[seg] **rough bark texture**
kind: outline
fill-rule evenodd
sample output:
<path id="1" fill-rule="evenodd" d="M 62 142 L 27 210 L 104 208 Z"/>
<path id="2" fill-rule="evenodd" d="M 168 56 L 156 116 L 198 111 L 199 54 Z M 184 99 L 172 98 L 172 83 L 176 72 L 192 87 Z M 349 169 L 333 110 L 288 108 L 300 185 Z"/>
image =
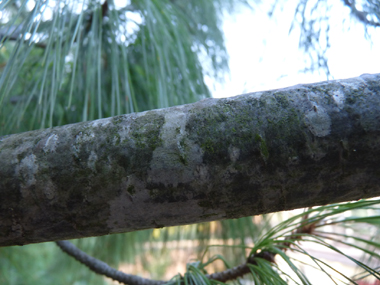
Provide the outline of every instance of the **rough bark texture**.
<path id="1" fill-rule="evenodd" d="M 207 99 L 193 104 L 120 116 L 48 129 L 17 134 L 0 138 L 0 245 L 5 246 L 101 235 L 159 227 L 238 217 L 371 197 L 380 195 L 380 73 L 351 79 L 332 81 L 248 94 L 224 99 Z"/>

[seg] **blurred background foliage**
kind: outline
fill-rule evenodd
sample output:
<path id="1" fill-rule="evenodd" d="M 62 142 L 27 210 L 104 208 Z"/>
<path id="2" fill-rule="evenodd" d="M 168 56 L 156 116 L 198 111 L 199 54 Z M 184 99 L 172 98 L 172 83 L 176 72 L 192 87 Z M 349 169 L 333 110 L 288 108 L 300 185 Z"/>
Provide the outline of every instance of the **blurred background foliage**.
<path id="1" fill-rule="evenodd" d="M 221 82 L 228 71 L 228 57 L 221 28 L 223 15 L 242 8 L 250 9 L 260 3 L 252 1 L 236 0 L 141 0 L 137 1 L 55 0 L 2 0 L 0 4 L 0 135 L 3 135 L 158 108 L 194 102 L 212 96 L 204 81 L 205 75 Z M 301 235 L 336 252 L 335 247 L 324 243 L 329 239 L 360 250 L 367 259 L 378 259 L 378 232 L 379 216 L 378 201 L 367 202 L 363 201 L 358 204 L 333 205 L 311 210 L 307 219 L 313 226 L 318 217 L 327 218 L 320 224 L 328 228 L 329 235 L 317 237 L 316 226 L 311 233 L 292 232 L 305 225 L 304 213 L 286 220 L 284 215 L 278 214 L 143 231 L 77 240 L 73 242 L 83 250 L 115 267 L 130 273 L 158 279 L 169 279 L 179 272 L 184 272 L 184 263 L 188 263 L 188 272 L 203 274 L 205 265 L 211 266 L 210 272 L 243 263 L 249 254 L 265 250 L 290 252 L 283 249 L 296 245 Z M 0 248 L 0 284 L 103 284 L 111 281 L 92 272 L 65 254 L 52 242 L 21 247 Z M 300 0 L 296 11 L 293 24 L 301 29 L 300 46 L 310 57 L 310 66 L 304 70 L 322 69 L 329 76 L 328 63 L 324 55 L 328 45 L 328 20 L 318 9 L 328 9 L 329 2 Z M 309 284 L 294 264 L 288 261 L 287 256 L 277 252 L 297 276 L 286 275 L 277 266 L 260 261 L 252 269 L 258 277 L 249 277 L 257 284 L 282 284 L 273 273 L 288 281 L 297 279 L 297 284 Z M 365 26 L 377 26 L 380 8 L 375 1 L 364 1 L 359 10 L 353 1 L 344 0 L 339 3 L 350 7 L 354 16 L 360 18 Z M 365 271 L 347 283 L 369 275 L 378 278 L 371 268 L 357 264 Z M 321 266 L 317 260 L 297 245 L 294 250 L 308 256 L 317 268 Z M 356 222 L 368 225 L 351 232 L 345 229 L 355 227 Z M 330 229 L 338 221 L 343 230 Z M 274 1 L 272 11 L 282 2 Z M 320 45 L 321 37 L 325 37 L 325 45 Z M 340 213 L 336 221 L 330 217 Z M 189 282 L 202 283 L 201 279 Z M 249 281 L 236 281 L 241 284 Z"/>
<path id="2" fill-rule="evenodd" d="M 244 4 L 244 1 L 170 1 L 166 0 L 154 1 L 118 1 L 117 5 L 111 0 L 103 1 L 41 0 L 22 1 L 10 0 L 1 2 L 0 41 L 1 45 L 0 58 L 1 75 L 0 82 L 0 116 L 1 134 L 7 134 L 112 116 L 194 102 L 210 96 L 210 92 L 204 82 L 205 73 L 219 81 L 228 69 L 228 58 L 225 48 L 223 34 L 220 28 L 222 11 L 230 11 L 238 4 Z"/>

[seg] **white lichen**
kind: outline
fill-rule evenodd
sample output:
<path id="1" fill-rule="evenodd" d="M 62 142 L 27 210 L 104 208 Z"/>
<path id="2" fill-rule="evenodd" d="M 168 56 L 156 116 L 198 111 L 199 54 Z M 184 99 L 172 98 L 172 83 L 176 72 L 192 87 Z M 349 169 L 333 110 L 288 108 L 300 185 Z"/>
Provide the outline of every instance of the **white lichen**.
<path id="1" fill-rule="evenodd" d="M 239 159 L 240 153 L 240 149 L 233 146 L 230 146 L 228 150 L 230 158 L 230 160 L 234 163 Z"/>
<path id="2" fill-rule="evenodd" d="M 43 149 L 44 152 L 47 153 L 51 152 L 55 152 L 59 136 L 55 134 L 51 135 L 50 135 L 46 141 L 44 146 Z"/>
<path id="3" fill-rule="evenodd" d="M 104 118 L 106 119 L 101 119 L 95 120 L 91 122 L 92 127 L 103 127 L 109 125 L 111 123 L 111 119 L 109 118 Z"/>
<path id="4" fill-rule="evenodd" d="M 29 196 L 30 192 L 31 191 L 27 191 L 24 189 L 30 189 L 29 187 L 36 184 L 35 174 L 36 175 L 38 171 L 38 165 L 35 154 L 30 154 L 22 159 L 18 164 L 15 169 L 15 176 L 20 178 L 22 186 L 24 186 L 25 187 L 21 187 L 22 196 L 25 197 Z"/>
<path id="5" fill-rule="evenodd" d="M 328 114 L 323 108 L 323 107 L 316 104 L 314 104 L 313 108 L 305 113 L 305 122 L 308 128 L 315 136 L 322 137 L 327 136 L 331 131 L 331 120 Z"/>
<path id="6" fill-rule="evenodd" d="M 342 80 L 337 80 L 340 84 L 348 89 L 353 89 L 351 90 L 356 91 L 362 88 L 361 84 L 365 83 L 365 81 L 363 78 L 359 77 L 355 78 L 354 78 Z"/>
<path id="7" fill-rule="evenodd" d="M 163 140 L 165 146 L 170 147 L 180 147 L 179 145 L 180 139 L 186 135 L 185 127 L 186 129 L 186 114 L 183 112 L 175 112 L 173 113 L 169 113 L 165 114 L 165 124 L 162 126 L 161 137 Z"/>
<path id="8" fill-rule="evenodd" d="M 187 119 L 186 114 L 179 109 L 176 109 L 176 111 L 165 114 L 165 122 L 161 129 L 160 134 L 163 144 L 154 150 L 148 173 L 148 181 L 155 183 L 161 183 L 175 187 L 180 183 L 187 183 L 195 178 L 191 170 L 194 166 L 202 163 L 202 151 L 200 147 L 192 142 L 188 137 L 186 129 L 186 125 Z"/>
<path id="9" fill-rule="evenodd" d="M 195 172 L 195 176 L 197 180 L 201 181 L 205 181 L 209 180 L 209 176 L 208 169 L 206 165 L 202 164 L 203 165 L 197 165 Z"/>
<path id="10" fill-rule="evenodd" d="M 246 94 L 250 97 L 258 99 L 265 93 L 263 92 L 254 92 L 252 93 L 251 93 Z"/>
<path id="11" fill-rule="evenodd" d="M 44 186 L 43 190 L 45 197 L 50 200 L 54 199 L 56 195 L 56 191 L 55 186 L 51 180 L 49 179 L 44 183 L 43 188 Z"/>
<path id="12" fill-rule="evenodd" d="M 96 163 L 98 159 L 98 158 L 97 154 L 93 151 L 91 151 L 91 153 L 88 159 L 87 163 L 88 167 L 94 171 L 95 173 L 96 171 Z"/>
<path id="13" fill-rule="evenodd" d="M 76 157 L 78 157 L 79 151 L 80 153 L 81 145 L 84 143 L 92 141 L 95 139 L 95 134 L 92 132 L 79 132 L 75 139 L 75 143 L 72 146 L 73 152 Z"/>
<path id="14" fill-rule="evenodd" d="M 86 133 L 88 132 L 79 132 L 79 133 L 76 137 L 76 143 L 79 143 L 88 142 L 94 139 L 95 138 L 95 134 L 92 132 Z"/>
<path id="15" fill-rule="evenodd" d="M 340 90 L 337 90 L 333 92 L 333 98 L 335 102 L 339 109 L 342 109 L 344 105 L 345 98 L 345 94 Z"/>

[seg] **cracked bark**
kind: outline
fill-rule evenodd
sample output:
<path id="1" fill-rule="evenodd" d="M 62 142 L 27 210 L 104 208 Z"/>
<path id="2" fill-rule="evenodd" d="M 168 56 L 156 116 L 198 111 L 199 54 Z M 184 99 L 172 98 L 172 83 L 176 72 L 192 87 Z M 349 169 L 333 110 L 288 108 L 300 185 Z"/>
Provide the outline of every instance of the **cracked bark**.
<path id="1" fill-rule="evenodd" d="M 366 75 L 356 78 L 303 85 L 269 91 L 252 93 L 225 99 L 208 99 L 192 104 L 126 115 L 0 137 L 0 246 L 6 246 L 102 235 L 151 228 L 225 219 L 372 197 L 380 195 L 380 74 Z"/>

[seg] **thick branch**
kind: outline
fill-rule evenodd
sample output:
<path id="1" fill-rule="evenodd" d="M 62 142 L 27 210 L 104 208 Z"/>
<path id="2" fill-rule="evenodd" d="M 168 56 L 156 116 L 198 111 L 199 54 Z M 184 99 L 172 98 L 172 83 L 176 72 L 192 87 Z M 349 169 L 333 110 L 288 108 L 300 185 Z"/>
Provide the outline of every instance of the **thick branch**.
<path id="1" fill-rule="evenodd" d="M 380 73 L 351 79 L 332 81 L 248 94 L 226 99 L 207 99 L 193 104 L 127 115 L 7 136 L 0 138 L 0 245 L 7 246 L 91 236 L 238 217 L 371 197 L 380 195 L 379 159 L 380 155 Z"/>

